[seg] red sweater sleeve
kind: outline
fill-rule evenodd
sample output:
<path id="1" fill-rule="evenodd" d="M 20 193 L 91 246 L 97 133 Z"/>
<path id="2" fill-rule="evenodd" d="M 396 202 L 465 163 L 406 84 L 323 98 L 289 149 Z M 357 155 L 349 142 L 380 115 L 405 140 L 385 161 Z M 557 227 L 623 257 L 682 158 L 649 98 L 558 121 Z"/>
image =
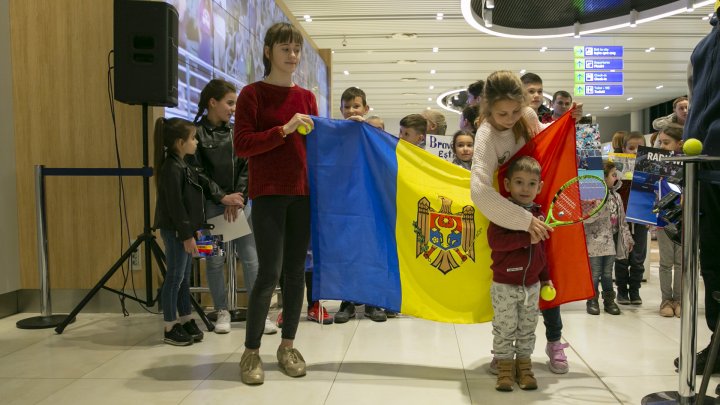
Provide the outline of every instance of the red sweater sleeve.
<path id="1" fill-rule="evenodd" d="M 263 131 L 259 131 L 258 111 L 259 107 L 258 96 L 256 92 L 256 88 L 252 86 L 245 86 L 240 93 L 237 100 L 235 116 L 234 133 L 234 149 L 239 157 L 249 157 L 261 154 L 273 149 L 285 143 L 285 139 L 283 136 L 282 126 L 275 126 Z"/>
<path id="2" fill-rule="evenodd" d="M 512 251 L 529 246 L 530 246 L 530 234 L 527 232 L 511 230 L 501 227 L 491 222 L 487 231 L 487 235 L 489 246 L 493 251 L 501 252 L 506 251 Z"/>

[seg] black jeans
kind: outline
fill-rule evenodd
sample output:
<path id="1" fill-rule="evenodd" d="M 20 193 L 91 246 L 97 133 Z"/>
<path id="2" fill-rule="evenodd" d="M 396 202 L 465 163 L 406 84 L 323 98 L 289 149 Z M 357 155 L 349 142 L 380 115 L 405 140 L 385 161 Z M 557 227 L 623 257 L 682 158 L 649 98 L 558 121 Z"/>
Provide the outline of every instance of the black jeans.
<path id="1" fill-rule="evenodd" d="M 718 321 L 720 306 L 712 297 L 713 291 L 720 291 L 720 255 L 717 250 L 720 246 L 720 186 L 701 182 L 699 189 L 699 196 L 700 222 L 699 226 L 700 248 L 700 260 L 701 274 L 705 287 L 705 317 L 708 326 L 713 333 Z M 699 170 L 720 170 L 720 163 L 715 162 L 707 164 L 701 164 Z"/>
<path id="2" fill-rule="evenodd" d="M 258 275 L 249 299 L 248 308 L 245 347 L 249 349 L 259 349 L 264 329 L 264 323 L 268 313 L 272 295 L 277 285 L 281 272 L 284 276 L 283 297 L 283 318 L 282 339 L 294 339 L 298 326 L 303 301 L 305 272 L 304 268 L 305 258 L 310 237 L 310 201 L 308 196 L 264 196 L 253 199 L 252 221 L 259 263 Z"/>
<path id="3" fill-rule="evenodd" d="M 555 342 L 559 341 L 562 335 L 562 330 L 563 326 L 561 318 L 560 310 L 560 306 L 556 306 L 542 311 L 543 319 L 544 324 L 546 329 L 546 338 L 548 342 Z"/>
<path id="4" fill-rule="evenodd" d="M 615 276 L 618 292 L 625 292 L 629 290 L 639 290 L 645 269 L 644 264 L 647 252 L 647 242 L 648 226 L 637 224 L 629 224 L 634 242 L 634 246 L 627 259 L 619 260 L 615 260 Z"/>

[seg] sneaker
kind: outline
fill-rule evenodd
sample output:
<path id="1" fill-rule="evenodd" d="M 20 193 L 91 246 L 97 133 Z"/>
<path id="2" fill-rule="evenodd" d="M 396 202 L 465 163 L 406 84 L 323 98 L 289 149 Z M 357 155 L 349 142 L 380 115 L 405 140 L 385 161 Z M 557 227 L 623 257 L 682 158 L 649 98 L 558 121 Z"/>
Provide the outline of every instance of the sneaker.
<path id="1" fill-rule="evenodd" d="M 283 327 L 283 323 L 282 312 L 280 312 L 277 317 L 276 324 L 276 325 L 278 328 L 282 328 Z"/>
<path id="2" fill-rule="evenodd" d="M 185 346 L 192 345 L 194 340 L 192 336 L 186 332 L 184 328 L 177 322 L 170 331 L 164 331 L 164 342 L 171 345 L 180 346 Z"/>
<path id="3" fill-rule="evenodd" d="M 671 300 L 663 300 L 660 306 L 660 308 L 659 312 L 661 316 L 666 317 L 674 317 L 674 309 L 673 304 Z"/>
<path id="4" fill-rule="evenodd" d="M 642 300 L 639 294 L 639 290 L 637 289 L 631 289 L 629 292 L 630 303 L 633 305 L 640 305 L 642 304 Z"/>
<path id="5" fill-rule="evenodd" d="M 355 304 L 350 302 L 343 301 L 338 312 L 334 316 L 334 322 L 340 324 L 348 322 L 350 318 L 351 319 L 356 317 L 356 311 Z"/>
<path id="6" fill-rule="evenodd" d="M 191 320 L 182 325 L 183 329 L 192 337 L 195 342 L 199 342 L 203 340 L 204 334 L 198 327 L 193 318 Z"/>
<path id="7" fill-rule="evenodd" d="M 320 306 L 319 302 L 315 302 L 312 307 L 308 308 L 307 317 L 308 320 L 320 323 L 320 312 L 322 308 L 322 324 L 327 325 L 333 323 L 333 318 L 329 314 L 325 308 Z"/>
<path id="8" fill-rule="evenodd" d="M 394 311 L 389 310 L 385 310 L 386 317 L 389 318 L 396 318 L 398 315 L 398 313 Z"/>
<path id="9" fill-rule="evenodd" d="M 251 385 L 264 384 L 264 372 L 262 362 L 258 352 L 256 351 L 252 352 L 246 351 L 242 356 L 239 364 L 241 371 L 241 381 L 246 384 Z"/>
<path id="10" fill-rule="evenodd" d="M 365 308 L 364 316 L 371 319 L 372 321 L 379 322 L 383 322 L 387 320 L 387 316 L 382 308 L 366 305 Z"/>
<path id="11" fill-rule="evenodd" d="M 681 316 L 681 306 L 680 301 L 673 301 L 674 307 L 674 316 L 680 318 Z"/>
<path id="12" fill-rule="evenodd" d="M 228 334 L 231 330 L 231 316 L 229 312 L 225 309 L 217 310 L 217 319 L 215 325 L 214 332 L 217 334 Z"/>
<path id="13" fill-rule="evenodd" d="M 267 335 L 276 334 L 278 330 L 278 329 L 274 323 L 268 318 L 266 318 L 265 323 L 264 329 L 263 333 Z"/>
<path id="14" fill-rule="evenodd" d="M 306 376 L 306 364 L 304 358 L 297 349 L 290 347 L 284 347 L 280 346 L 277 351 L 277 357 L 280 369 L 285 372 L 289 376 L 296 377 Z"/>
<path id="15" fill-rule="evenodd" d="M 547 343 L 545 351 L 549 358 L 549 362 L 548 363 L 550 371 L 557 374 L 564 374 L 568 372 L 569 368 L 566 355 L 565 356 L 564 349 L 570 346 L 566 343 L 562 343 L 558 342 L 549 342 Z"/>
<path id="16" fill-rule="evenodd" d="M 489 367 L 489 371 L 491 374 L 498 375 L 498 371 L 497 364 L 498 360 L 494 355 L 494 350 L 491 350 L 491 354 L 493 354 L 493 357 L 490 363 Z"/>
<path id="17" fill-rule="evenodd" d="M 619 304 L 627 305 L 631 304 L 631 302 L 627 290 L 622 291 L 618 289 L 616 302 Z"/>

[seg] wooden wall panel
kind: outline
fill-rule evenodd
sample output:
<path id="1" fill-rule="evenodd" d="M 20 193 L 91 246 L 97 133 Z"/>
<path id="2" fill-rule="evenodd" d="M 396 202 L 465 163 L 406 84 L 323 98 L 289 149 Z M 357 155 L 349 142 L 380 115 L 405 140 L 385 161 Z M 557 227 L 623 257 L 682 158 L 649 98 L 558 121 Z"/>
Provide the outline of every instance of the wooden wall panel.
<path id="1" fill-rule="evenodd" d="M 21 278 L 22 288 L 38 288 L 33 166 L 40 163 L 49 167 L 116 167 L 115 144 L 107 91 L 107 56 L 113 45 L 113 0 L 10 0 L 10 11 L 13 70 L 13 92 L 15 127 Z M 46 182 L 49 258 L 52 288 L 89 288 L 97 281 L 120 255 L 120 225 L 118 217 L 118 179 L 93 177 L 48 177 Z M 119 152 L 124 167 L 140 167 L 142 158 L 141 107 L 116 103 Z M 140 178 L 125 178 L 125 186 L 131 238 L 142 232 L 142 191 Z M 144 272 L 134 273 L 136 286 L 144 286 Z M 121 280 L 119 272 L 108 285 L 118 286 Z"/>

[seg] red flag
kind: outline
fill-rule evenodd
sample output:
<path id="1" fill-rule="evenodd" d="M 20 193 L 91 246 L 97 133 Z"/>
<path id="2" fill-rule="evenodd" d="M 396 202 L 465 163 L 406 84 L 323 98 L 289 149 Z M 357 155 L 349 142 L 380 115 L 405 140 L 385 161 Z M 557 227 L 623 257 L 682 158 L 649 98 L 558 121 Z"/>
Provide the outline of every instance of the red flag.
<path id="1" fill-rule="evenodd" d="M 594 296 L 594 292 L 583 225 L 579 223 L 573 225 L 557 227 L 546 244 L 548 263 L 552 280 L 557 292 L 556 298 L 550 302 L 540 300 L 540 309 L 545 309 L 569 302 L 587 299 Z M 566 182 L 578 175 L 577 170 L 576 135 L 575 124 L 570 112 L 568 112 L 535 137 L 514 155 L 513 160 L 522 156 L 531 156 L 539 162 L 542 168 L 543 189 L 534 202 L 540 204 L 546 212 L 554 195 Z M 508 161 L 498 169 L 498 179 L 502 179 L 509 164 Z M 502 195 L 509 196 L 503 187 L 499 187 Z"/>

